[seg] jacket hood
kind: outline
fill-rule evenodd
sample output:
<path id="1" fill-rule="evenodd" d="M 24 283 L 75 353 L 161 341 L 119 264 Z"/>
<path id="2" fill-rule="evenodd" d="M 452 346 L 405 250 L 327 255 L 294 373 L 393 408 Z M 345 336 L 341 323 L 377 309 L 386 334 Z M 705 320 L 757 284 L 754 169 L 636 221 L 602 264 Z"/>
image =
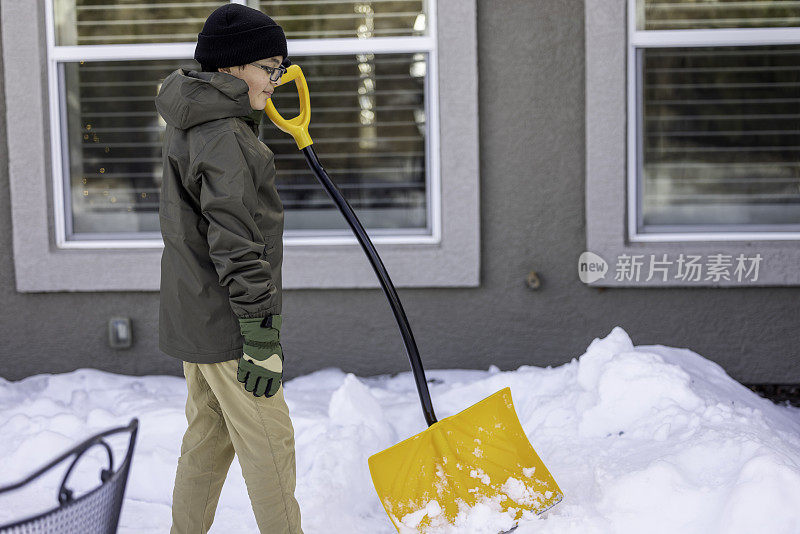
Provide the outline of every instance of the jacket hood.
<path id="1" fill-rule="evenodd" d="M 252 110 L 248 94 L 249 87 L 245 81 L 230 74 L 222 72 L 203 72 L 180 67 L 165 78 L 155 99 L 156 109 L 166 123 L 182 130 L 186 130 L 198 124 L 226 117 L 247 117 L 254 121 L 259 120 L 264 110 Z"/>

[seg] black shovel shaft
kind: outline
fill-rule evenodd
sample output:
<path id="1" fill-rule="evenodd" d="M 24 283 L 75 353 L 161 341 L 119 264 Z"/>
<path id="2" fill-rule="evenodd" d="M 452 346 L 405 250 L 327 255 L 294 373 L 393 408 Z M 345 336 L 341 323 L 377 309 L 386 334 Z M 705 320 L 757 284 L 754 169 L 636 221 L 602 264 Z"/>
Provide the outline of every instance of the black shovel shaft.
<path id="1" fill-rule="evenodd" d="M 430 426 L 437 421 L 434 413 L 422 363 L 407 319 L 396 291 L 378 254 L 363 227 L 349 204 L 329 177 L 317 157 L 312 144 L 302 149 L 308 163 L 320 182 L 347 220 L 363 249 L 367 255 L 388 299 L 401 332 L 414 376 L 426 422 Z"/>

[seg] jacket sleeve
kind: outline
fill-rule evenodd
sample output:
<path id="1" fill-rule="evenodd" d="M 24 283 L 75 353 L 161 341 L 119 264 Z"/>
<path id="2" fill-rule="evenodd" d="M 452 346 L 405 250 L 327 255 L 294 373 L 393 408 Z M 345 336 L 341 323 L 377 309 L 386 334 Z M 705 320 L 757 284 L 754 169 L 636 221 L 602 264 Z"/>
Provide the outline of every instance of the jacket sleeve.
<path id="1" fill-rule="evenodd" d="M 256 199 L 244 197 L 255 193 L 253 178 L 241 147 L 233 131 L 225 131 L 210 140 L 198 154 L 195 165 L 200 187 L 200 210 L 208 223 L 207 238 L 210 258 L 217 272 L 220 285 L 228 287 L 231 308 L 238 318 L 261 317 L 276 313 L 277 307 L 277 289 L 274 283 L 271 266 L 265 258 L 266 242 L 247 205 Z"/>

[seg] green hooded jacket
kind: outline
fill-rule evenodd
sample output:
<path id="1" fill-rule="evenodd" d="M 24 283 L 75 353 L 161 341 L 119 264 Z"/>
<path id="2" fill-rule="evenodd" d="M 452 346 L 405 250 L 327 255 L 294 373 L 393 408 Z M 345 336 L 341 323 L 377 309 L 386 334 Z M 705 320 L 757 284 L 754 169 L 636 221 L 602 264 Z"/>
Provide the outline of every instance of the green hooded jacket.
<path id="1" fill-rule="evenodd" d="M 247 82 L 225 72 L 202 72 L 179 68 L 165 78 L 155 99 L 156 108 L 166 123 L 162 151 L 163 173 L 160 195 L 159 217 L 164 246 L 162 255 L 159 318 L 159 349 L 168 355 L 188 362 L 215 363 L 240 358 L 243 352 L 243 340 L 238 319 L 281 314 L 281 268 L 283 252 L 283 207 L 275 185 L 274 153 L 257 137 L 262 111 L 250 107 Z"/>

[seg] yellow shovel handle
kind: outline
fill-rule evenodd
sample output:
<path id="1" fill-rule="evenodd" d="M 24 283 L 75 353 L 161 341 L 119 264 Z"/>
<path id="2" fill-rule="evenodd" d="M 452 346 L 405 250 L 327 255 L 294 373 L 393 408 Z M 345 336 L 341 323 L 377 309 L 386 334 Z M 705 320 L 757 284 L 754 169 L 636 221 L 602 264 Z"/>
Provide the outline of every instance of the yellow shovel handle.
<path id="1" fill-rule="evenodd" d="M 311 111 L 310 106 L 310 98 L 306 81 L 302 71 L 299 65 L 290 65 L 285 73 L 281 78 L 277 86 L 279 86 L 294 80 L 297 88 L 300 104 L 300 114 L 292 119 L 284 119 L 274 106 L 271 98 L 267 99 L 267 104 L 265 108 L 265 113 L 274 124 L 281 130 L 293 136 L 300 150 L 312 144 L 313 142 L 308 132 Z"/>

